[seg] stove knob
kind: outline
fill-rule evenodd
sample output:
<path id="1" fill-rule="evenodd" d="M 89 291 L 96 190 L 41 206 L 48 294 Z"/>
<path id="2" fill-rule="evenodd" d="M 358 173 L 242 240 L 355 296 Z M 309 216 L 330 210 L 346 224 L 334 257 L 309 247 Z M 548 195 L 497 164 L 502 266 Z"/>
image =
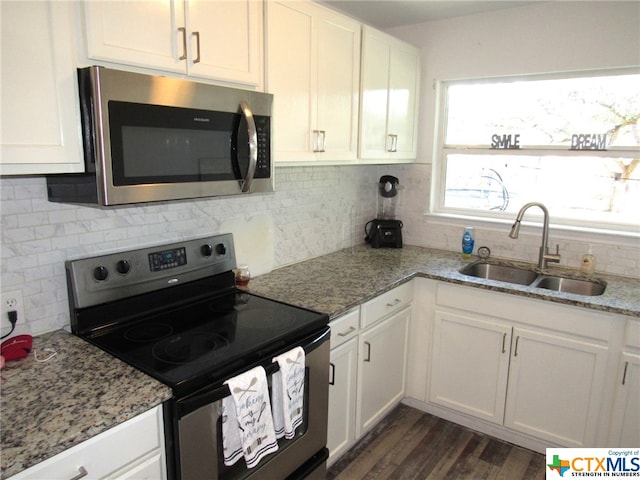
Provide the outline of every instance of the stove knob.
<path id="1" fill-rule="evenodd" d="M 206 244 L 201 246 L 201 251 L 202 255 L 206 257 L 210 257 L 212 254 L 213 250 L 211 245 L 210 244 Z"/>
<path id="2" fill-rule="evenodd" d="M 116 267 L 117 272 L 123 275 L 125 275 L 129 272 L 131 268 L 131 263 L 127 260 L 121 260 L 117 262 Z"/>
<path id="3" fill-rule="evenodd" d="M 216 245 L 216 253 L 220 255 L 225 255 L 227 250 L 225 245 L 221 243 L 220 243 Z"/>
<path id="4" fill-rule="evenodd" d="M 103 266 L 99 266 L 94 269 L 93 276 L 97 281 L 102 281 L 106 280 L 109 274 L 108 269 Z"/>

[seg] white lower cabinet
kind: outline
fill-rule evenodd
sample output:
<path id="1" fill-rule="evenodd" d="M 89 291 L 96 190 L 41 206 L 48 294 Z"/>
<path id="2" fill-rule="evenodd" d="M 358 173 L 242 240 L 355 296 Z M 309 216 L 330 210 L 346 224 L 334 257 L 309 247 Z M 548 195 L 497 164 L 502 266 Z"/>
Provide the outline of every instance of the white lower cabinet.
<path id="1" fill-rule="evenodd" d="M 404 284 L 377 297 L 331 322 L 331 351 L 329 377 L 328 447 L 330 452 L 329 465 L 334 462 L 398 403 L 405 396 L 407 347 L 413 289 L 412 282 Z"/>
<path id="2" fill-rule="evenodd" d="M 495 320 L 491 321 L 453 312 L 436 310 L 434 330 L 431 384 L 431 402 L 495 423 L 502 424 L 504 414 L 505 394 L 509 366 L 511 327 Z"/>
<path id="3" fill-rule="evenodd" d="M 627 323 L 624 345 L 616 370 L 616 382 L 614 402 L 608 446 L 613 447 L 626 448 L 640 445 L 640 321 L 629 319 Z"/>
<path id="4" fill-rule="evenodd" d="M 330 357 L 329 418 L 328 424 L 327 443 L 330 453 L 330 460 L 338 458 L 355 442 L 356 381 L 357 375 L 357 339 L 353 338 L 344 344 L 332 350 Z"/>
<path id="5" fill-rule="evenodd" d="M 331 344 L 329 382 L 329 399 L 327 445 L 330 452 L 329 463 L 340 457 L 355 441 L 356 384 L 357 380 L 358 335 L 360 311 L 359 307 L 331 322 Z"/>
<path id="6" fill-rule="evenodd" d="M 359 346 L 358 399 L 356 433 L 358 437 L 370 429 L 376 424 L 404 397 L 406 377 L 406 363 L 407 337 L 411 308 L 407 308 L 401 312 L 392 316 L 361 334 Z"/>
<path id="7" fill-rule="evenodd" d="M 435 310 L 428 402 L 435 405 L 526 435 L 549 446 L 584 447 L 598 446 L 598 429 L 609 355 L 610 318 L 602 313 L 525 299 L 468 287 L 439 284 Z"/>
<path id="8" fill-rule="evenodd" d="M 15 475 L 9 480 L 39 480 L 43 479 L 54 480 L 67 480 L 72 478 L 113 479 L 160 480 L 167 479 L 162 416 L 162 407 L 158 406 L 90 439 Z"/>
<path id="9" fill-rule="evenodd" d="M 504 426 L 566 447 L 586 447 L 595 445 L 599 405 L 602 397 L 608 351 L 607 347 L 584 340 L 578 340 L 568 336 L 525 328 L 513 328 L 513 350 L 510 365 Z"/>

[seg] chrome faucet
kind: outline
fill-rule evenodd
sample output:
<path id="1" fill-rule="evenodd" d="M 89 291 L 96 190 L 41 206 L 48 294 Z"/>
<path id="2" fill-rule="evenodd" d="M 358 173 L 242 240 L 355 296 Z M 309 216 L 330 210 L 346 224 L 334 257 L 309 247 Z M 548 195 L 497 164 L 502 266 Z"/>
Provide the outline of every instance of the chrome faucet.
<path id="1" fill-rule="evenodd" d="M 538 268 L 543 269 L 547 269 L 547 262 L 560 263 L 559 245 L 556 246 L 556 254 L 549 254 L 548 250 L 549 211 L 542 203 L 535 202 L 531 202 L 524 205 L 519 211 L 509 234 L 509 238 L 517 239 L 518 237 L 521 220 L 526 210 L 532 206 L 536 206 L 542 209 L 544 215 L 544 219 L 542 237 L 542 243 L 539 252 Z"/>

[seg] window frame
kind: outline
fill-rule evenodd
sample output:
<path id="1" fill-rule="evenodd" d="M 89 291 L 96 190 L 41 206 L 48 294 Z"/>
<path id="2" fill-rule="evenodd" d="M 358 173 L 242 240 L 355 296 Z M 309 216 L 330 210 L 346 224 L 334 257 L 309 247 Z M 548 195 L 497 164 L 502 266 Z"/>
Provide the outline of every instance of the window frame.
<path id="1" fill-rule="evenodd" d="M 436 108 L 436 114 L 434 134 L 431 189 L 427 214 L 442 219 L 450 219 L 454 221 L 479 223 L 489 225 L 512 223 L 514 215 L 512 212 L 485 211 L 444 206 L 446 185 L 446 155 L 451 154 L 482 154 L 515 156 L 519 155 L 530 156 L 609 157 L 617 155 L 632 158 L 640 158 L 640 147 L 615 147 L 607 146 L 607 150 L 572 150 L 566 147 L 543 146 L 529 147 L 525 146 L 518 149 L 496 149 L 486 145 L 445 145 L 448 107 L 448 88 L 452 85 L 549 80 L 632 74 L 640 74 L 639 67 L 567 72 L 560 72 L 552 74 L 497 76 L 478 78 L 439 80 L 434 81 Z M 598 221 L 558 216 L 552 216 L 551 220 L 554 226 L 564 230 L 568 230 L 628 236 L 640 236 L 640 224 Z"/>

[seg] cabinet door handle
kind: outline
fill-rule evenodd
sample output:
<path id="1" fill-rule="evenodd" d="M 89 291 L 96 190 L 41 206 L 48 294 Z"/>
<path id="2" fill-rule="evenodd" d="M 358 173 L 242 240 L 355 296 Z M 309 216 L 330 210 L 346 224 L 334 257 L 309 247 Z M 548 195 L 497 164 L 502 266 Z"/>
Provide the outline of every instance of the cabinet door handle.
<path id="1" fill-rule="evenodd" d="M 518 335 L 516 338 L 514 354 L 514 357 L 517 357 L 518 353 L 518 349 L 519 337 Z"/>
<path id="2" fill-rule="evenodd" d="M 180 27 L 179 26 L 178 31 L 182 33 L 182 55 L 177 58 L 180 60 L 185 60 L 187 57 L 187 41 L 186 28 L 184 27 Z"/>
<path id="3" fill-rule="evenodd" d="M 364 344 L 367 348 L 367 356 L 364 360 L 364 362 L 370 362 L 371 358 L 371 345 L 370 343 L 365 341 Z"/>
<path id="4" fill-rule="evenodd" d="M 626 381 L 626 377 L 628 369 L 629 361 L 625 362 L 625 363 L 622 380 L 622 385 L 625 385 Z"/>
<path id="5" fill-rule="evenodd" d="M 200 39 L 200 33 L 197 31 L 192 33 L 192 35 L 196 37 L 196 49 L 197 55 L 196 57 L 193 61 L 194 64 L 199 63 L 201 60 Z"/>
<path id="6" fill-rule="evenodd" d="M 507 351 L 505 349 L 506 343 L 506 338 L 507 334 L 506 331 L 503 335 L 502 344 L 502 352 L 503 354 Z"/>
<path id="7" fill-rule="evenodd" d="M 330 363 L 331 375 L 329 383 L 329 385 L 335 385 L 335 365 L 332 363 Z"/>
<path id="8" fill-rule="evenodd" d="M 401 299 L 397 298 L 394 301 L 386 304 L 387 307 L 392 307 L 398 305 L 401 301 Z"/>
<path id="9" fill-rule="evenodd" d="M 75 476 L 70 479 L 71 480 L 78 480 L 88 475 L 88 471 L 82 466 L 79 466 L 78 469 L 79 473 Z"/>
<path id="10" fill-rule="evenodd" d="M 397 152 L 397 143 L 398 135 L 396 134 L 389 134 L 388 136 L 390 140 L 390 146 L 388 149 L 389 152 Z"/>
<path id="11" fill-rule="evenodd" d="M 326 131 L 322 130 L 313 130 L 315 137 L 314 152 L 319 153 L 325 152 L 325 147 Z"/>
<path id="12" fill-rule="evenodd" d="M 345 332 L 342 332 L 338 333 L 338 336 L 343 337 L 348 335 L 357 329 L 353 326 L 349 326 L 351 327 Z"/>

